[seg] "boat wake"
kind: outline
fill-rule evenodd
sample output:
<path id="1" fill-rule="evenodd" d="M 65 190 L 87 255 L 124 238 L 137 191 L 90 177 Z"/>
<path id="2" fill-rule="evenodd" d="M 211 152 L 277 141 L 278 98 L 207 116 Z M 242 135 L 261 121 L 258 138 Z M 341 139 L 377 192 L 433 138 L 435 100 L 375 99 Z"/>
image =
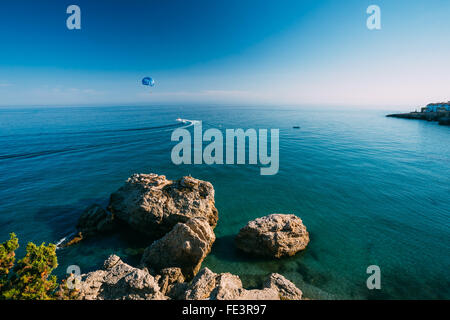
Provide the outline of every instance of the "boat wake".
<path id="1" fill-rule="evenodd" d="M 26 159 L 44 156 L 48 156 L 58 154 L 67 154 L 82 151 L 107 147 L 112 147 L 124 145 L 128 145 L 131 143 L 138 143 L 147 139 L 124 140 L 119 140 L 120 135 L 117 136 L 113 137 L 116 141 L 98 144 L 77 145 L 59 149 L 41 150 L 29 152 L 6 154 L 0 154 L 0 161 L 14 159 Z M 78 132 L 78 134 L 85 133 L 113 133 L 139 131 L 152 133 L 157 130 L 178 127 L 178 122 L 165 125 L 139 128 L 133 128 L 114 130 L 90 131 L 82 132 Z M 193 120 L 182 119 L 176 120 L 187 124 L 183 129 L 190 126 L 199 121 Z M 68 134 L 66 133 L 61 133 L 61 135 Z"/>
<path id="2" fill-rule="evenodd" d="M 186 128 L 194 125 L 200 122 L 199 120 L 192 120 L 186 119 L 178 118 L 175 120 L 184 124 L 188 124 L 186 126 L 180 127 L 182 128 Z"/>
<path id="3" fill-rule="evenodd" d="M 73 232 L 59 240 L 55 245 L 56 245 L 56 250 L 61 249 L 63 244 L 65 244 L 67 240 L 71 238 L 71 237 L 76 234 Z"/>
<path id="4" fill-rule="evenodd" d="M 58 154 L 65 154 L 107 147 L 114 147 L 124 145 L 128 145 L 131 143 L 138 143 L 145 140 L 141 139 L 129 140 L 126 141 L 119 139 L 120 135 L 113 137 L 116 141 L 98 144 L 93 144 L 69 146 L 65 148 L 45 150 L 40 150 L 29 152 L 6 154 L 0 154 L 0 161 L 14 159 L 27 159 Z M 172 123 L 170 124 L 150 127 L 130 128 L 110 130 L 105 130 L 63 133 L 59 133 L 60 135 L 73 134 L 86 134 L 109 133 L 114 133 L 138 131 L 153 133 L 157 130 L 163 129 L 167 129 L 180 126 L 180 123 Z M 176 121 L 185 125 L 179 128 L 187 128 L 201 121 L 177 118 Z M 54 135 L 58 133 L 50 133 Z"/>

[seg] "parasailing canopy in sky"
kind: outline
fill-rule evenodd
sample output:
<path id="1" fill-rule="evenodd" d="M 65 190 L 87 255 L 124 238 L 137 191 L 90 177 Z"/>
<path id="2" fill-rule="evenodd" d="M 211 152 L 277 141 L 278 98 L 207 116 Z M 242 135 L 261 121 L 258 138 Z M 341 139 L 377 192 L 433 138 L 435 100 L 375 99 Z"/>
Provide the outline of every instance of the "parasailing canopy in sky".
<path id="1" fill-rule="evenodd" d="M 155 80 L 154 82 L 153 78 L 149 77 L 144 77 L 142 80 L 142 85 L 153 87 L 155 84 Z"/>

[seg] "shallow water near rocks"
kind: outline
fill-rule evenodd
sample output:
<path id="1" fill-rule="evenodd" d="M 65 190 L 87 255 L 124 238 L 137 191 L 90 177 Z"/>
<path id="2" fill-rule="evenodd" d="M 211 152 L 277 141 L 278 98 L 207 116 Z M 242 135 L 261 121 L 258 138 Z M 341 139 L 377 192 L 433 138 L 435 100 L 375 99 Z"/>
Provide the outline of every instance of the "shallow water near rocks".
<path id="1" fill-rule="evenodd" d="M 0 234 L 3 242 L 11 231 L 18 235 L 21 245 L 19 256 L 23 253 L 27 241 L 55 243 L 72 232 L 80 213 L 93 202 L 107 206 L 109 196 L 133 173 L 159 173 L 173 180 L 187 174 L 211 182 L 215 188 L 219 222 L 215 230 L 217 238 L 212 251 L 203 264 L 215 272 L 229 272 L 239 275 L 247 288 L 259 287 L 266 276 L 273 272 L 281 273 L 301 288 L 305 296 L 314 299 L 450 299 L 449 255 L 450 249 L 450 129 L 433 123 L 419 121 L 385 118 L 386 111 L 338 109 L 321 110 L 304 108 L 266 107 L 238 107 L 162 106 L 156 107 L 4 108 L 0 109 Z M 186 124 L 175 122 L 176 118 L 203 120 L 203 129 L 266 128 L 280 128 L 280 170 L 276 176 L 261 176 L 258 165 L 174 165 L 169 155 L 175 143 L 170 141 L 171 131 Z M 233 245 L 235 235 L 249 220 L 272 213 L 292 213 L 301 217 L 309 232 L 311 240 L 306 250 L 293 257 L 277 260 L 254 258 L 240 252 Z M 62 278 L 68 265 L 79 265 L 83 273 L 99 268 L 110 253 L 116 253 L 129 263 L 136 265 L 148 241 L 131 232 L 88 240 L 72 247 L 57 250 L 59 266 L 55 273 Z M 366 286 L 366 268 L 374 264 L 381 267 L 381 290 L 368 290 Z"/>

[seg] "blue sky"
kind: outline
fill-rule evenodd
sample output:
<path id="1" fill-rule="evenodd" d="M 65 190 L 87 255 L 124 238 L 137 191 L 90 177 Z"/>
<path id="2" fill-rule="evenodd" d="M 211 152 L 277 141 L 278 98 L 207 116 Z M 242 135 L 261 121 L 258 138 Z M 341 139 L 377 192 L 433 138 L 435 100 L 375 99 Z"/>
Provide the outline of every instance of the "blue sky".
<path id="1" fill-rule="evenodd" d="M 107 1 L 57 0 L 39 1 L 1 0 L 0 8 L 0 105 L 95 105 L 180 103 L 255 104 L 413 107 L 430 102 L 450 99 L 450 2 L 446 0 L 411 1 L 395 0 L 300 1 L 228 0 L 175 1 L 165 0 Z M 371 31 L 366 28 L 366 8 L 374 3 L 381 8 L 381 30 Z M 81 30 L 67 30 L 66 25 L 66 9 L 71 3 L 81 7 Z M 158 82 L 152 90 L 140 85 L 140 79 L 148 74 Z"/>

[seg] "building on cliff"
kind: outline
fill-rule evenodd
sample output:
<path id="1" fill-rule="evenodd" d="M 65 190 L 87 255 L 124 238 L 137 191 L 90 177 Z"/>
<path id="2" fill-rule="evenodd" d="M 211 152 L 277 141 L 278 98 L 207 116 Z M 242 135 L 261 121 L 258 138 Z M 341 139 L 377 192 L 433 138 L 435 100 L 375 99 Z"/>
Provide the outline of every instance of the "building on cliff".
<path id="1" fill-rule="evenodd" d="M 447 102 L 433 103 L 428 104 L 426 107 L 425 107 L 420 110 L 423 112 L 443 112 L 450 111 L 450 101 Z"/>

